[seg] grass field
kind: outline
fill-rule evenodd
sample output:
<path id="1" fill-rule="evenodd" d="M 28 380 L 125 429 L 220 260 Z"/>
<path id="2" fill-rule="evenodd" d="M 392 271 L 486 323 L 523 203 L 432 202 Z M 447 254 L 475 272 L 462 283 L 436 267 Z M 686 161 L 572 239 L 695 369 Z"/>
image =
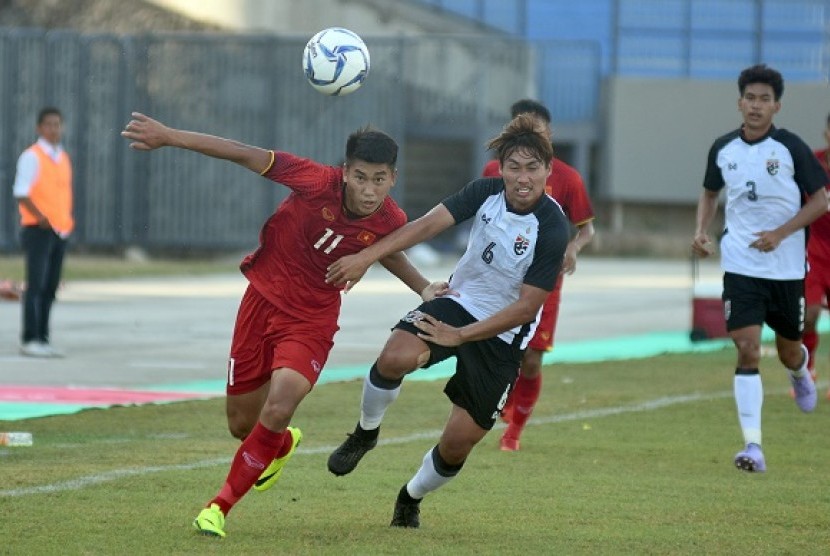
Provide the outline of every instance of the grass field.
<path id="1" fill-rule="evenodd" d="M 388 524 L 397 489 L 415 472 L 425 452 L 435 444 L 449 408 L 440 382 L 408 382 L 384 423 L 381 443 L 352 475 L 338 478 L 327 473 L 325 459 L 356 421 L 360 391 L 359 381 L 320 386 L 309 396 L 294 419 L 306 437 L 277 486 L 267 493 L 250 492 L 228 517 L 226 540 L 199 537 L 190 529 L 193 517 L 220 487 L 237 444 L 225 431 L 223 400 L 85 411 L 75 415 L 0 423 L 0 430 L 27 430 L 34 433 L 34 447 L 0 449 L 1 554 L 744 554 L 826 554 L 830 543 L 830 443 L 826 442 L 830 405 L 823 397 L 815 414 L 801 415 L 788 395 L 785 373 L 775 360 L 765 359 L 764 439 L 768 473 L 751 475 L 734 469 L 731 457 L 743 446 L 731 394 L 733 351 L 725 350 L 707 354 L 663 356 L 645 360 L 585 365 L 562 365 L 548 369 L 542 397 L 518 453 L 503 453 L 496 448 L 500 431 L 494 431 L 476 448 L 460 476 L 422 502 L 422 528 L 415 530 L 391 529 Z"/>

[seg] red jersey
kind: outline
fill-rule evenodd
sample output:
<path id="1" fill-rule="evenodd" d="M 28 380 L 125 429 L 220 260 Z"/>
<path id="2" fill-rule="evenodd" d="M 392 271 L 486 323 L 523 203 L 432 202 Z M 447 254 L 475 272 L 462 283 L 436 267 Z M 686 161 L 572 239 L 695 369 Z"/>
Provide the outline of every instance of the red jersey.
<path id="1" fill-rule="evenodd" d="M 262 227 L 258 249 L 243 259 L 240 268 L 255 289 L 270 302 L 289 314 L 306 321 L 311 317 L 337 320 L 339 313 L 341 287 L 325 283 L 325 276 L 328 266 L 343 256 L 354 254 L 406 223 L 407 216 L 391 197 L 387 197 L 377 211 L 363 218 L 351 218 L 345 214 L 343 206 L 344 181 L 342 167 L 327 166 L 286 152 L 275 152 L 274 163 L 263 175 L 271 180 L 288 186 L 292 191 Z"/>
<path id="2" fill-rule="evenodd" d="M 582 179 L 577 170 L 559 159 L 553 158 L 551 165 L 551 172 L 546 181 L 545 189 L 547 194 L 551 196 L 557 201 L 572 224 L 578 226 L 593 220 L 594 216 L 592 206 Z M 487 162 L 483 171 L 483 177 L 500 177 L 498 160 L 493 159 Z"/>
<path id="3" fill-rule="evenodd" d="M 807 249 L 808 259 L 812 265 L 821 265 L 823 269 L 830 269 L 830 213 L 826 213 L 817 219 L 810 225 L 809 232 L 809 239 Z M 828 176 L 830 182 L 830 168 L 828 166 L 828 149 L 815 151 L 815 154 Z M 830 183 L 825 184 L 830 190 Z"/>

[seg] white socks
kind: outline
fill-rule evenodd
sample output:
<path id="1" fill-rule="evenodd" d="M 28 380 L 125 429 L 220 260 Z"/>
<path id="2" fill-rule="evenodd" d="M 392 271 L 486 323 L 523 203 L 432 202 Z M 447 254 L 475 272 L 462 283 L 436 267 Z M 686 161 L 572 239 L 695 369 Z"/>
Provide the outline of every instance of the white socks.
<path id="1" fill-rule="evenodd" d="M 760 374 L 734 376 L 734 395 L 740 424 L 746 444 L 753 443 L 761 445 L 761 413 L 763 401 L 763 388 Z"/>
<path id="2" fill-rule="evenodd" d="M 366 430 L 373 430 L 379 427 L 387 409 L 395 400 L 398 396 L 400 392 L 400 384 L 397 388 L 391 389 L 386 389 L 375 386 L 371 383 L 369 373 L 364 379 L 361 406 L 360 427 Z"/>
<path id="3" fill-rule="evenodd" d="M 427 452 L 423 459 L 421 467 L 407 484 L 407 490 L 410 496 L 416 499 L 421 499 L 428 493 L 436 490 L 451 480 L 455 475 L 446 476 L 439 474 L 435 467 L 434 463 L 433 450 L 437 450 L 437 446 Z"/>

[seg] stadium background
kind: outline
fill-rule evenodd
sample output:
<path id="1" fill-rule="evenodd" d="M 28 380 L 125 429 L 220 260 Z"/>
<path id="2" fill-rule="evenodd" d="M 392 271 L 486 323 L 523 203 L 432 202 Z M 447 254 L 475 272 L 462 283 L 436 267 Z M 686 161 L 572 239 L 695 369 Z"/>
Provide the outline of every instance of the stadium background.
<path id="1" fill-rule="evenodd" d="M 16 207 L 10 192 L 18 153 L 33 140 L 34 115 L 45 103 L 60 106 L 66 117 L 65 143 L 75 162 L 78 228 L 72 243 L 75 249 L 113 251 L 134 247 L 161 253 L 194 254 L 251 248 L 261 223 L 286 193 L 239 168 L 186 152 L 162 151 L 151 156 L 131 152 L 118 134 L 134 108 L 173 125 L 228 136 L 253 144 L 282 148 L 329 163 L 340 162 L 345 135 L 368 122 L 391 133 L 401 142 L 400 180 L 393 194 L 414 218 L 477 174 L 488 156 L 482 143 L 504 123 L 510 102 L 524 96 L 540 98 L 552 109 L 557 153 L 582 171 L 597 209 L 598 238 L 591 250 L 615 253 L 685 254 L 707 149 L 714 137 L 738 125 L 736 74 L 751 63 L 766 62 L 783 72 L 787 85 L 778 125 L 793 130 L 815 147 L 822 145 L 821 131 L 830 105 L 830 0 L 586 0 L 576 3 L 535 0 L 317 0 L 308 2 L 236 0 L 130 2 L 43 0 L 34 4 L 17 0 L 0 6 L 0 70 L 4 76 L 0 97 L 0 253 L 18 250 Z M 334 100 L 313 92 L 303 80 L 299 53 L 310 34 L 331 25 L 346 26 L 364 36 L 373 57 L 370 78 L 358 93 Z M 453 249 L 453 238 L 444 237 L 435 246 Z"/>

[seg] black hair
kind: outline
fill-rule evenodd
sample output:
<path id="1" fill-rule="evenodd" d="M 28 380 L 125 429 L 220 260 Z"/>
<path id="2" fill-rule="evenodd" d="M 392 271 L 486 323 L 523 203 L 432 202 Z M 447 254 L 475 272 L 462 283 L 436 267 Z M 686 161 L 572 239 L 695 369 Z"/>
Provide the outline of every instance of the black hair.
<path id="1" fill-rule="evenodd" d="M 551 115 L 548 109 L 540 102 L 530 99 L 522 99 L 515 102 L 511 105 L 511 117 L 514 118 L 520 114 L 525 113 L 529 113 L 540 117 L 550 124 L 551 120 Z"/>
<path id="2" fill-rule="evenodd" d="M 547 136 L 543 127 L 533 115 L 528 113 L 521 113 L 503 127 L 502 132 L 487 143 L 487 148 L 495 151 L 497 159 L 503 164 L 506 159 L 517 151 L 523 151 L 549 166 L 553 157 L 553 147 Z"/>
<path id="3" fill-rule="evenodd" d="M 743 96 L 745 90 L 748 85 L 757 83 L 771 86 L 774 93 L 774 100 L 779 101 L 783 95 L 784 87 L 784 81 L 780 72 L 769 67 L 765 64 L 757 64 L 743 70 L 740 74 L 738 80 L 738 84 L 740 95 Z"/>
<path id="4" fill-rule="evenodd" d="M 55 107 L 49 106 L 41 109 L 38 114 L 37 121 L 37 126 L 41 125 L 48 116 L 53 115 L 57 115 L 62 121 L 62 115 L 59 109 Z"/>
<path id="5" fill-rule="evenodd" d="M 352 133 L 347 139 L 346 146 L 345 161 L 347 165 L 357 160 L 372 163 L 386 164 L 392 168 L 396 166 L 398 147 L 397 142 L 384 132 L 366 126 Z"/>

